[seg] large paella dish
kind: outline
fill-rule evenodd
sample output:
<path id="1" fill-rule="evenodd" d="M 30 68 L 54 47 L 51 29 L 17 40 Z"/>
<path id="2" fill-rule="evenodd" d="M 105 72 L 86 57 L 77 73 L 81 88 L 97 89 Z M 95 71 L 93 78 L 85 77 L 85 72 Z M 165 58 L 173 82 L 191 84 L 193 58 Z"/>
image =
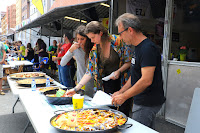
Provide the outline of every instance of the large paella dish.
<path id="1" fill-rule="evenodd" d="M 61 131 L 72 132 L 110 132 L 117 129 L 118 126 L 124 125 L 127 121 L 128 118 L 127 118 L 125 114 L 116 110 L 110 109 L 80 109 L 82 110 L 77 110 L 69 111 L 59 114 L 58 114 L 51 118 L 50 122 L 52 126 L 56 128 Z"/>

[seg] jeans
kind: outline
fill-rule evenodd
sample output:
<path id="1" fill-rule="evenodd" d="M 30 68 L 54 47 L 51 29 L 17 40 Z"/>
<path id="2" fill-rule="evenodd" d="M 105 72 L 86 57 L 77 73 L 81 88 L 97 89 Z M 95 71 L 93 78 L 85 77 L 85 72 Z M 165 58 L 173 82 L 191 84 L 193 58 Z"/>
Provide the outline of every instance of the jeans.
<path id="1" fill-rule="evenodd" d="M 136 121 L 141 123 L 151 128 L 152 128 L 154 119 L 155 119 L 156 115 L 160 109 L 161 109 L 162 105 L 150 107 L 146 106 L 139 105 L 133 104 L 132 113 L 132 119 L 136 120 Z"/>
<path id="2" fill-rule="evenodd" d="M 75 83 L 73 79 L 75 74 L 75 66 L 69 66 L 65 65 L 65 66 L 58 65 L 58 71 L 59 79 L 61 84 L 67 87 L 74 87 L 75 85 Z"/>

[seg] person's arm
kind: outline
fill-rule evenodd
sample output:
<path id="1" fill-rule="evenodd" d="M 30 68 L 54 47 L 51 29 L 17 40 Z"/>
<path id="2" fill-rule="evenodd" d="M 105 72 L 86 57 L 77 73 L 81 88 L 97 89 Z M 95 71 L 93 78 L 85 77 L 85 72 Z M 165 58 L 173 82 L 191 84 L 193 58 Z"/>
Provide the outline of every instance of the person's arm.
<path id="1" fill-rule="evenodd" d="M 15 47 L 18 52 L 18 46 Z"/>
<path id="2" fill-rule="evenodd" d="M 52 54 L 52 51 L 47 51 L 48 54 Z"/>
<path id="3" fill-rule="evenodd" d="M 61 57 L 52 57 L 52 61 L 62 60 L 61 59 L 63 58 Z"/>
<path id="4" fill-rule="evenodd" d="M 156 66 L 152 66 L 150 67 L 143 67 L 141 70 L 142 76 L 131 88 L 127 90 L 123 93 L 115 96 L 113 97 L 112 102 L 115 105 L 119 105 L 123 104 L 126 100 L 141 93 L 142 92 L 149 86 L 152 84 L 154 75 L 155 67 Z"/>
<path id="5" fill-rule="evenodd" d="M 15 53 L 21 54 L 22 52 L 22 50 L 18 50 L 20 51 L 15 51 Z"/>
<path id="6" fill-rule="evenodd" d="M 7 50 L 9 54 L 11 52 L 12 51 L 8 48 Z"/>
<path id="7" fill-rule="evenodd" d="M 119 69 L 114 72 L 114 76 L 109 79 L 113 79 L 114 80 L 119 78 L 120 74 L 130 67 L 131 66 L 131 62 L 126 62 L 128 63 L 123 64 Z"/>
<path id="8" fill-rule="evenodd" d="M 73 53 L 72 53 L 68 50 L 66 54 L 62 57 L 60 64 L 61 66 L 65 66 L 71 59 L 73 57 Z"/>
<path id="9" fill-rule="evenodd" d="M 27 48 L 25 51 L 25 53 L 24 57 L 27 57 L 28 56 L 28 52 L 29 52 Z"/>
<path id="10" fill-rule="evenodd" d="M 2 50 L 3 56 L 2 61 L 0 61 L 0 64 L 3 64 L 5 60 L 6 56 L 6 54 L 5 50 Z"/>
<path id="11" fill-rule="evenodd" d="M 52 50 L 52 46 L 51 45 L 48 49 L 47 53 L 49 54 L 53 54 L 53 51 L 50 50 Z"/>
<path id="12" fill-rule="evenodd" d="M 115 96 L 123 93 L 131 87 L 131 75 L 128 80 L 122 88 L 118 91 L 112 94 L 112 98 L 113 97 Z"/>
<path id="13" fill-rule="evenodd" d="M 125 61 L 123 61 L 124 63 L 120 68 L 114 72 L 114 76 L 109 79 L 111 79 L 115 80 L 119 78 L 120 74 L 129 68 L 130 68 L 131 64 L 131 57 L 132 59 L 131 54 L 131 48 L 125 45 L 121 38 L 120 37 L 119 35 L 116 39 L 117 44 L 114 44 L 116 48 L 120 50 L 118 51 L 122 51 L 119 53 L 121 53 L 121 57 L 119 58 L 123 58 L 121 59 Z M 115 36 L 114 34 L 113 36 Z"/>
<path id="14" fill-rule="evenodd" d="M 65 96 L 72 96 L 79 90 L 88 82 L 89 82 L 89 81 L 92 77 L 90 73 L 86 73 L 82 78 L 80 82 L 72 89 L 71 89 L 65 93 Z"/>
<path id="15" fill-rule="evenodd" d="M 60 52 L 62 44 L 60 43 L 58 43 L 57 54 Z"/>
<path id="16" fill-rule="evenodd" d="M 45 50 L 41 49 L 37 52 L 39 53 Z"/>
<path id="17" fill-rule="evenodd" d="M 80 44 L 76 43 L 74 43 L 69 49 L 63 57 L 61 61 L 61 66 L 64 66 L 71 60 L 72 56 L 75 60 L 75 57 L 73 57 L 73 52 L 80 47 Z"/>
<path id="18" fill-rule="evenodd" d="M 14 52 L 20 54 L 24 51 L 22 49 L 24 48 L 21 46 L 20 45 L 20 50 Z"/>

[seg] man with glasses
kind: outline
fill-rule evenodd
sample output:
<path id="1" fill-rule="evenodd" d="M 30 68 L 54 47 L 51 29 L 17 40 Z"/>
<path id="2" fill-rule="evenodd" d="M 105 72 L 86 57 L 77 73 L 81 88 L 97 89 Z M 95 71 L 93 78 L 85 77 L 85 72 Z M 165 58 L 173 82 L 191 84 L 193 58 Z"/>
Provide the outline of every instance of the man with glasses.
<path id="1" fill-rule="evenodd" d="M 161 56 L 158 47 L 144 35 L 141 31 L 141 23 L 139 19 L 134 15 L 129 13 L 125 13 L 117 18 L 116 23 L 118 27 L 119 34 L 123 40 L 126 44 L 130 44 L 135 46 L 135 51 L 131 63 L 131 76 L 125 85 L 117 92 L 113 94 L 112 98 L 112 103 L 115 105 L 120 105 L 124 103 L 129 98 L 133 97 L 134 101 L 132 112 L 132 118 L 137 121 L 149 127 L 152 127 L 153 120 L 165 101 L 163 86 L 161 66 Z"/>

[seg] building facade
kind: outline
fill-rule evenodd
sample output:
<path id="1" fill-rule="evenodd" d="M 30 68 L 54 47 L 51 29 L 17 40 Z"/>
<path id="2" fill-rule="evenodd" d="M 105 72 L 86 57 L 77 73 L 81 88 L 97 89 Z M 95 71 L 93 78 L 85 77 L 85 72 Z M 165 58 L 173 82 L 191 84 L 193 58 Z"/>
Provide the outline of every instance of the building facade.
<path id="1" fill-rule="evenodd" d="M 34 4 L 33 6 L 32 0 L 30 0 L 30 20 L 32 21 L 39 17 L 40 15 L 41 17 L 41 14 L 35 6 Z M 55 1 L 56 0 L 42 0 L 43 7 L 44 13 L 47 13 Z"/>
<path id="2" fill-rule="evenodd" d="M 6 13 L 6 12 L 1 11 L 0 14 L 0 29 L 1 27 L 1 21 L 4 16 Z"/>
<path id="3" fill-rule="evenodd" d="M 16 26 L 16 4 L 12 4 L 12 5 L 7 7 L 7 13 L 6 11 L 7 18 L 8 30 L 11 28 L 15 28 Z"/>
<path id="4" fill-rule="evenodd" d="M 22 21 L 22 0 L 16 0 L 16 25 L 20 25 Z"/>
<path id="5" fill-rule="evenodd" d="M 30 16 L 30 1 L 28 0 L 22 0 L 22 21 L 28 19 Z"/>
<path id="6" fill-rule="evenodd" d="M 7 15 L 3 15 L 5 16 L 1 19 L 1 24 L 2 34 L 1 32 L 2 35 L 6 35 L 8 30 L 7 19 Z M 6 37 L 5 36 L 0 39 L 3 41 L 7 40 L 6 39 Z"/>
<path id="7" fill-rule="evenodd" d="M 18 0 L 16 1 L 21 1 L 21 23 L 19 23 L 16 27 L 16 29 L 18 29 L 22 27 L 30 22 L 35 20 L 36 19 L 41 16 L 41 14 L 36 7 L 32 2 L 32 0 Z M 46 37 L 45 37 L 38 35 L 38 31 L 41 29 L 39 27 L 33 28 L 32 29 L 34 30 L 29 29 L 15 33 L 15 40 L 21 40 L 26 47 L 27 42 L 32 44 L 32 47 L 34 47 L 36 42 L 38 38 L 41 38 L 48 44 L 49 39 Z M 42 0 L 43 7 L 44 13 L 47 13 L 55 1 L 56 0 Z M 54 39 L 53 37 L 52 39 Z"/>

